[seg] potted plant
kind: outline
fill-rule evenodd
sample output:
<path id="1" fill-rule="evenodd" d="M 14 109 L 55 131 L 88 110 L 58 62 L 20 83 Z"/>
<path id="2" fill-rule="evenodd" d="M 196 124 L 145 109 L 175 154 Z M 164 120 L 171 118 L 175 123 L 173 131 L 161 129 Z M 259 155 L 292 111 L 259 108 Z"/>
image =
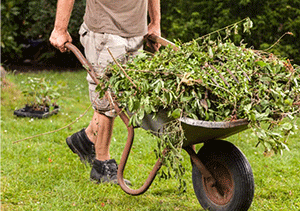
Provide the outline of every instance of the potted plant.
<path id="1" fill-rule="evenodd" d="M 58 82 L 54 84 L 44 78 L 28 77 L 24 90 L 22 91 L 23 95 L 27 98 L 27 104 L 22 108 L 14 111 L 15 116 L 30 117 L 43 118 L 48 117 L 54 114 L 57 114 L 59 110 L 59 106 L 56 104 L 56 100 L 60 97 L 58 90 L 62 88 L 63 84 L 62 82 Z"/>

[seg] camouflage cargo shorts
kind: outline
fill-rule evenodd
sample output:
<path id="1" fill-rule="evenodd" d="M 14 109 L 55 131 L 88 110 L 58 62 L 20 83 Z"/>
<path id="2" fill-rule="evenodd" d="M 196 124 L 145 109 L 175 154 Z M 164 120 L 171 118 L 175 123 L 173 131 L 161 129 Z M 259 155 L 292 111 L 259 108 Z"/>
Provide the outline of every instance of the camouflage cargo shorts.
<path id="1" fill-rule="evenodd" d="M 96 72 L 97 77 L 103 77 L 107 65 L 114 61 L 107 49 L 107 47 L 111 51 L 114 57 L 119 59 L 123 62 L 126 62 L 127 55 L 134 56 L 139 53 L 139 50 L 143 48 L 143 36 L 125 38 L 117 35 L 102 33 L 94 33 L 88 29 L 85 23 L 83 23 L 79 31 L 80 37 L 80 41 L 84 48 L 85 55 L 87 59 L 93 66 Z M 110 104 L 108 99 L 104 98 L 100 99 L 97 92 L 95 90 L 97 86 L 88 73 L 87 80 L 89 84 L 89 94 L 93 107 L 96 111 L 109 117 L 115 117 L 117 116 L 116 112 Z"/>

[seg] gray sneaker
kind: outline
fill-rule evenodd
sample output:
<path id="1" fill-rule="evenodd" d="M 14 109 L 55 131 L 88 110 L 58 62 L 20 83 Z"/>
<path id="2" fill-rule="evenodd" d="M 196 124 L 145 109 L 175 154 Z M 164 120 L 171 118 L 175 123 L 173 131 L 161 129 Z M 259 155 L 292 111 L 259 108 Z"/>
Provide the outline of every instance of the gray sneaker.
<path id="1" fill-rule="evenodd" d="M 106 183 L 106 182 L 114 184 L 118 184 L 117 175 L 118 166 L 115 160 L 116 159 L 112 159 L 104 161 L 100 161 L 95 159 L 91 171 L 90 178 L 92 181 L 96 181 L 98 183 Z M 131 185 L 131 182 L 130 181 L 125 179 L 125 184 L 130 185 Z"/>
<path id="2" fill-rule="evenodd" d="M 94 143 L 90 141 L 85 132 L 85 129 L 82 129 L 82 130 L 76 133 L 75 133 L 67 138 L 66 141 L 67 144 L 72 151 L 72 152 L 77 154 L 80 158 L 83 163 L 86 164 L 87 161 L 90 165 L 92 165 L 94 160 L 95 160 L 95 150 Z"/>

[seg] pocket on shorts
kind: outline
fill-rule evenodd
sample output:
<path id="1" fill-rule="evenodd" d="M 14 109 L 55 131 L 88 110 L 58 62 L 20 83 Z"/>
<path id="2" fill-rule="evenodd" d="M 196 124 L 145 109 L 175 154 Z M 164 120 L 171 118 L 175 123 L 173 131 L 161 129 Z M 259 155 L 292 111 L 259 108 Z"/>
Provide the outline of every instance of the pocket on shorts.
<path id="1" fill-rule="evenodd" d="M 89 30 L 86 25 L 87 24 L 83 23 L 80 28 L 79 33 L 80 37 L 80 41 L 83 46 L 85 46 L 86 40 L 88 36 L 89 32 Z"/>

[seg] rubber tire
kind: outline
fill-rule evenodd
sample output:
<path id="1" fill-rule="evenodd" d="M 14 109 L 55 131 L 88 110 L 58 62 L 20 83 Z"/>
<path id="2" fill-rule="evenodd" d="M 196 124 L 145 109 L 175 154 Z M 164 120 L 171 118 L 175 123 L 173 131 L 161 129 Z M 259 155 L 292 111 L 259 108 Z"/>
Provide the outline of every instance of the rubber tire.
<path id="1" fill-rule="evenodd" d="M 231 195 L 226 203 L 226 204 L 219 203 L 213 200 L 207 195 L 205 183 L 200 172 L 195 165 L 193 165 L 192 174 L 192 179 L 193 183 L 194 191 L 198 200 L 201 205 L 205 210 L 218 211 L 241 211 L 248 210 L 251 205 L 254 195 L 254 179 L 252 171 L 250 164 L 242 152 L 230 142 L 219 140 L 215 140 L 204 144 L 197 154 L 202 162 L 210 171 L 214 175 L 217 171 L 211 168 L 216 168 L 216 166 L 220 165 L 226 168 L 230 174 L 232 184 Z"/>

